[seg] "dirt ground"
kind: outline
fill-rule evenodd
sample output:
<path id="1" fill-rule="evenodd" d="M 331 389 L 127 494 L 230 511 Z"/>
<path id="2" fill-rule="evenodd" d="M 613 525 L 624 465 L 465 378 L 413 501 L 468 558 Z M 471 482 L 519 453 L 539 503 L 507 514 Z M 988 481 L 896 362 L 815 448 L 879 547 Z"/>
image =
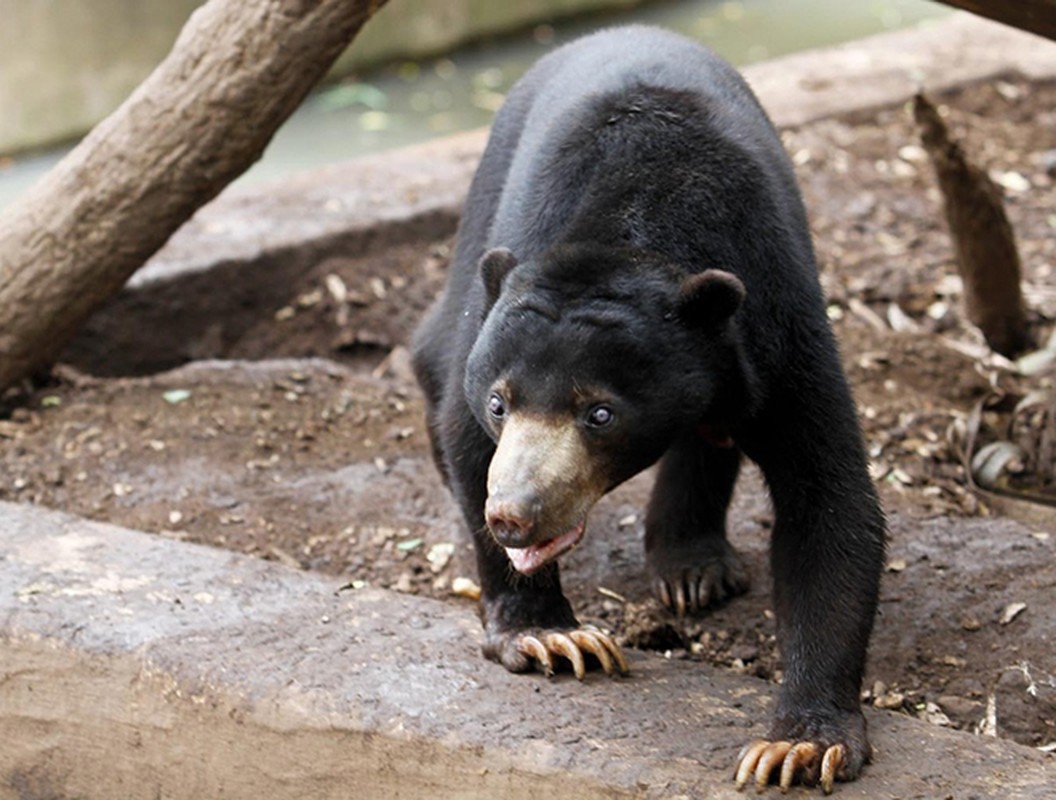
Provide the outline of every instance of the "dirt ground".
<path id="1" fill-rule="evenodd" d="M 412 242 L 319 263 L 275 305 L 246 308 L 236 327 L 223 317 L 200 329 L 180 352 L 192 363 L 167 372 L 137 376 L 153 349 L 171 351 L 180 311 L 225 288 L 197 280 L 184 285 L 180 298 L 147 308 L 152 325 L 128 336 L 129 302 L 114 303 L 70 349 L 49 382 L 5 395 L 0 404 L 0 499 L 36 503 L 180 539 L 219 546 L 342 577 L 347 592 L 369 584 L 467 604 L 453 589 L 457 578 L 473 578 L 472 560 L 456 511 L 436 475 L 427 451 L 420 400 L 403 348 L 418 317 L 442 284 L 451 241 Z M 890 520 L 891 546 L 863 700 L 932 721 L 1041 747 L 1056 742 L 1056 620 L 1050 612 L 1056 577 L 1056 512 L 1041 505 L 1025 524 L 1003 516 L 989 500 L 969 492 L 958 448 L 970 410 L 996 385 L 1022 390 L 1036 386 L 1001 369 L 961 318 L 960 292 L 932 173 L 904 108 L 825 121 L 783 134 L 806 195 L 833 322 L 857 398 L 874 470 Z M 730 516 L 731 539 L 745 554 L 756 580 L 750 593 L 698 619 L 678 620 L 661 611 L 641 578 L 644 505 L 651 476 L 639 476 L 601 502 L 593 514 L 586 544 L 566 559 L 564 584 L 581 618 L 612 630 L 625 645 L 657 650 L 672 658 L 704 661 L 772 681 L 781 679 L 768 596 L 766 544 L 773 518 L 759 474 L 747 467 Z M 1024 283 L 1041 342 L 1051 336 L 1056 308 L 1056 88 L 1010 80 L 977 85 L 940 99 L 954 133 L 964 137 L 969 153 L 1002 183 L 1024 264 Z"/>

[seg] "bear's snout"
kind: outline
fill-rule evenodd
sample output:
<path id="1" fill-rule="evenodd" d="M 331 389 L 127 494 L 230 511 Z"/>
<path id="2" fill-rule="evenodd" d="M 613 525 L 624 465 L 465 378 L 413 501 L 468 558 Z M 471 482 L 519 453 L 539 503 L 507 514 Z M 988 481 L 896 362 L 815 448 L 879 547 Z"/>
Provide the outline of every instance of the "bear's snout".
<path id="1" fill-rule="evenodd" d="M 529 494 L 511 498 L 499 498 L 489 497 L 485 506 L 486 523 L 498 543 L 504 547 L 523 548 L 533 543 L 542 506 L 538 497 Z"/>

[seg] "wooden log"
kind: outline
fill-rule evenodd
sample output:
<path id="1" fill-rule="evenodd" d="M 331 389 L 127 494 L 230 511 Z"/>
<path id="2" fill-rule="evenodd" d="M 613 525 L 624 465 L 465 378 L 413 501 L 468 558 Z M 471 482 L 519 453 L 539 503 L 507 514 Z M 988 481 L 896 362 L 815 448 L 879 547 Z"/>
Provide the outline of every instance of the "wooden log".
<path id="1" fill-rule="evenodd" d="M 1056 0 L 938 0 L 945 4 L 969 11 L 981 16 L 1056 40 Z"/>
<path id="2" fill-rule="evenodd" d="M 258 159 L 273 135 L 384 0 L 210 0 L 193 13 L 168 56 L 120 107 L 101 123 L 17 204 L 0 215 L 0 390 L 49 365 L 62 346 L 90 314 L 116 291 L 194 212 Z"/>
<path id="3" fill-rule="evenodd" d="M 1021 269 L 1013 231 L 1005 213 L 1000 191 L 986 173 L 968 160 L 961 146 L 950 138 L 945 124 L 934 107 L 921 93 L 914 100 L 913 113 L 921 132 L 922 142 L 931 158 L 944 199 L 944 210 L 955 252 L 958 269 L 963 283 L 965 309 L 968 319 L 980 328 L 987 342 L 997 352 L 1010 357 L 1022 351 L 1033 343 L 1020 286 Z"/>

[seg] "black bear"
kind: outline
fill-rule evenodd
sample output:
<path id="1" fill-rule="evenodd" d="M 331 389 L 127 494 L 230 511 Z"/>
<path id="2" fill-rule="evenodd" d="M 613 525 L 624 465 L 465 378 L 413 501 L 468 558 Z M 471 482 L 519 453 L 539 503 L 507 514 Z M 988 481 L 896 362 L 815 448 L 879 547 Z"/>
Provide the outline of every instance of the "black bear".
<path id="1" fill-rule="evenodd" d="M 825 312 L 804 206 L 779 138 L 748 86 L 734 69 L 699 44 L 665 31 L 632 25 L 591 35 L 544 56 L 511 91 L 496 120 L 469 195 L 446 288 L 415 337 L 415 369 L 427 400 L 427 422 L 435 459 L 475 538 L 487 656 L 518 673 L 568 658 L 578 676 L 595 663 L 608 673 L 627 669 L 616 643 L 597 630 L 581 629 L 560 586 L 556 558 L 582 540 L 589 509 L 604 493 L 659 460 L 658 476 L 646 517 L 646 563 L 658 598 L 675 612 L 697 611 L 748 586 L 743 562 L 726 540 L 726 512 L 743 452 L 765 473 L 775 511 L 771 553 L 778 638 L 785 676 L 769 740 L 750 743 L 737 760 L 736 781 L 822 784 L 854 779 L 871 755 L 858 696 L 884 555 L 884 519 L 871 483 L 856 413 Z"/>

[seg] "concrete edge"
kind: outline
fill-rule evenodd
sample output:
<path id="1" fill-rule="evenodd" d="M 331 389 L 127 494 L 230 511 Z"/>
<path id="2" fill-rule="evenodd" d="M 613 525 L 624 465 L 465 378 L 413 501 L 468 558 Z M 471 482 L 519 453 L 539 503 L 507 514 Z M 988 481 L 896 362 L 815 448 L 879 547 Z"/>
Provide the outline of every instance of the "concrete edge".
<path id="1" fill-rule="evenodd" d="M 773 686 L 696 664 L 631 651 L 632 676 L 626 680 L 516 677 L 479 657 L 480 627 L 471 607 L 378 590 L 341 591 L 339 581 L 241 555 L 173 541 L 26 505 L 0 503 L 0 755 L 0 799 L 162 797 L 171 800 L 207 797 L 301 798 L 444 796 L 470 798 L 743 797 L 732 789 L 730 768 L 740 745 L 763 734 L 773 705 Z M 877 757 L 860 781 L 840 787 L 842 799 L 954 796 L 1046 798 L 1056 778 L 1053 758 L 1011 742 L 954 732 L 888 712 L 868 712 Z"/>
<path id="2" fill-rule="evenodd" d="M 243 263 L 308 250 L 320 256 L 361 253 L 382 231 L 384 236 L 437 238 L 453 232 L 475 168 L 486 142 L 487 130 L 475 130 L 420 145 L 297 174 L 282 181 L 252 187 L 230 189 L 202 209 L 130 280 L 130 289 L 220 264 Z M 746 67 L 744 74 L 779 128 L 792 127 L 835 115 L 869 111 L 902 103 L 920 87 L 936 93 L 1001 75 L 1022 75 L 1033 80 L 1056 79 L 1056 43 L 961 11 L 940 22 L 875 36 L 831 48 L 805 52 Z"/>

